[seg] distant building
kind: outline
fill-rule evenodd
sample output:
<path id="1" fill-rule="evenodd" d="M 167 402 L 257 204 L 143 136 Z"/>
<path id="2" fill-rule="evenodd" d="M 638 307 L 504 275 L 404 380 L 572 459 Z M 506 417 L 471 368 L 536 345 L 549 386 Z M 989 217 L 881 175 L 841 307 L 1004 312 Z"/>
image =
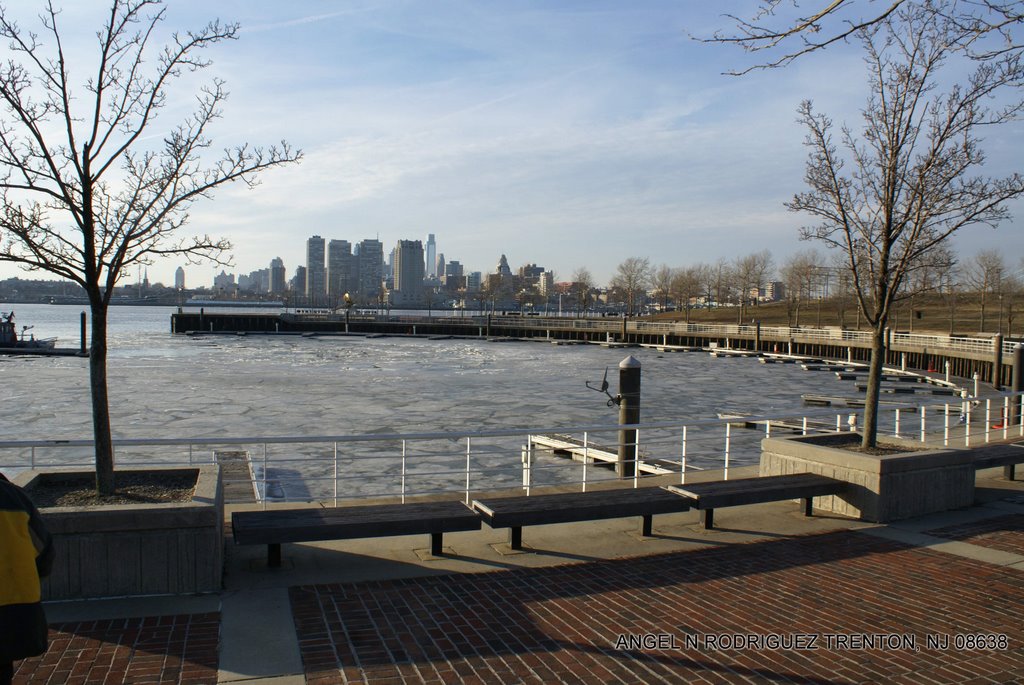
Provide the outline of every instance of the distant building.
<path id="1" fill-rule="evenodd" d="M 328 245 L 327 262 L 327 293 L 333 297 L 340 297 L 354 289 L 354 266 L 351 242 L 343 240 L 331 240 Z"/>
<path id="2" fill-rule="evenodd" d="M 383 246 L 379 240 L 373 239 L 366 239 L 359 243 L 356 261 L 358 273 L 358 283 L 357 292 L 363 302 L 376 303 L 381 293 L 381 285 L 383 278 Z"/>
<path id="3" fill-rule="evenodd" d="M 317 234 L 307 240 L 306 278 L 305 293 L 310 299 L 326 295 L 325 240 Z"/>
<path id="4" fill-rule="evenodd" d="M 523 280 L 532 283 L 536 283 L 540 277 L 545 271 L 543 267 L 538 266 L 535 264 L 528 264 L 520 267 L 518 275 Z"/>
<path id="5" fill-rule="evenodd" d="M 424 279 L 424 249 L 421 241 L 399 240 L 394 252 L 394 288 L 391 294 L 391 305 L 399 307 L 415 307 L 422 306 L 425 302 L 423 285 Z"/>
<path id="6" fill-rule="evenodd" d="M 286 272 L 283 260 L 278 257 L 270 261 L 270 292 L 273 294 L 283 294 L 286 290 L 287 286 L 286 279 Z"/>
<path id="7" fill-rule="evenodd" d="M 242 275 L 238 277 L 238 289 L 244 291 L 248 291 L 259 294 L 269 292 L 270 277 L 271 273 L 269 268 L 251 272 L 247 275 Z"/>
<path id="8" fill-rule="evenodd" d="M 502 253 L 498 265 L 496 266 L 494 274 L 502 278 L 509 278 L 512 274 L 506 256 Z"/>
<path id="9" fill-rule="evenodd" d="M 179 266 L 175 272 L 175 290 L 181 290 L 185 289 L 185 272 L 183 267 Z"/>
<path id="10" fill-rule="evenodd" d="M 304 295 L 306 286 L 307 270 L 305 266 L 300 265 L 296 267 L 294 276 L 289 282 L 292 293 L 299 295 Z"/>
<path id="11" fill-rule="evenodd" d="M 766 286 L 757 294 L 760 300 L 769 302 L 781 300 L 786 296 L 786 290 L 784 282 L 778 281 L 774 281 L 766 284 Z"/>
<path id="12" fill-rule="evenodd" d="M 481 272 L 475 271 L 466 275 L 466 289 L 471 292 L 477 292 L 482 288 L 483 276 Z"/>
<path id="13" fill-rule="evenodd" d="M 235 274 L 229 274 L 222 270 L 222 272 L 214 277 L 214 291 L 233 291 L 235 288 Z"/>
<path id="14" fill-rule="evenodd" d="M 456 290 L 465 287 L 465 280 L 463 266 L 458 260 L 452 260 L 445 265 L 445 269 L 443 277 L 443 283 L 446 289 L 451 290 Z"/>
<path id="15" fill-rule="evenodd" d="M 541 296 L 548 297 L 552 296 L 556 291 L 554 281 L 554 271 L 544 271 L 539 277 L 537 281 L 537 289 Z"/>
<path id="16" fill-rule="evenodd" d="M 446 266 L 445 257 L 443 253 L 437 255 L 435 263 L 434 277 L 438 280 L 442 280 L 446 272 Z"/>
<path id="17" fill-rule="evenodd" d="M 431 278 L 435 278 L 444 271 L 439 272 L 437 268 L 436 249 L 435 234 L 430 233 L 428 236 L 426 244 L 425 265 L 426 263 L 426 275 Z"/>

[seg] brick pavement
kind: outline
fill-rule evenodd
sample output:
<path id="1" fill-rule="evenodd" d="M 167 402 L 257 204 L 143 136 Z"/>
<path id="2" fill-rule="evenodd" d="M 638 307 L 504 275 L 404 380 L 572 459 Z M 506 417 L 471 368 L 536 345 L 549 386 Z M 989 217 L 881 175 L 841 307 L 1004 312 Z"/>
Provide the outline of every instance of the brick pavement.
<path id="1" fill-rule="evenodd" d="M 50 625 L 50 647 L 45 655 L 19 662 L 13 685 L 78 685 L 143 684 L 210 685 L 217 682 L 220 615 L 215 613 L 172 616 L 91 621 Z"/>
<path id="2" fill-rule="evenodd" d="M 971 523 L 945 527 L 927 532 L 927 534 L 948 539 L 966 542 L 971 544 L 995 549 L 1020 555 L 1024 555 L 1024 515 L 1018 514 L 1008 515 L 985 519 Z"/>
<path id="3" fill-rule="evenodd" d="M 308 683 L 588 683 L 804 683 L 836 685 L 848 683 L 1024 683 L 1024 573 L 852 532 L 833 533 L 645 557 L 543 568 L 351 584 L 303 586 L 291 589 L 292 608 Z M 964 643 L 978 632 L 1003 636 L 991 650 Z M 773 635 L 789 644 L 736 647 L 736 641 Z M 870 650 L 853 641 L 890 636 Z M 929 634 L 950 641 L 947 648 L 927 644 Z"/>

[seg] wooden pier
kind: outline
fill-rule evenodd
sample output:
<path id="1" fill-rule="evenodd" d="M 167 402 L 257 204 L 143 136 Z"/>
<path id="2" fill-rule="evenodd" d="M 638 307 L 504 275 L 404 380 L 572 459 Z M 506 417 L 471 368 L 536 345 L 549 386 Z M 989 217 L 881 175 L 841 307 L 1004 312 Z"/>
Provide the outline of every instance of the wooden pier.
<path id="1" fill-rule="evenodd" d="M 171 333 L 199 332 L 221 334 L 238 332 L 273 334 L 291 334 L 309 331 L 432 336 L 447 335 L 479 339 L 503 337 L 541 341 L 564 340 L 590 343 L 611 342 L 662 346 L 666 348 L 693 347 L 722 350 L 715 356 L 733 356 L 723 350 L 745 351 L 752 356 L 767 355 L 802 357 L 805 361 L 826 359 L 838 364 L 868 364 L 873 343 L 867 331 L 836 328 L 800 328 L 753 325 L 701 324 L 655 321 L 641 318 L 509 316 L 482 313 L 474 316 L 400 316 L 387 314 L 349 316 L 343 313 L 313 316 L 298 312 L 278 314 L 226 313 L 206 313 L 202 310 L 171 314 Z M 1011 385 L 1014 370 L 1006 342 L 999 334 L 994 338 L 959 338 L 949 336 L 891 332 L 886 341 L 885 363 L 889 366 L 926 371 L 946 370 L 950 376 L 969 379 L 978 374 L 979 381 L 997 386 Z"/>
<path id="2" fill-rule="evenodd" d="M 225 500 L 231 502 L 257 502 L 257 495 L 248 450 L 214 450 L 214 460 L 221 466 L 221 475 Z"/>

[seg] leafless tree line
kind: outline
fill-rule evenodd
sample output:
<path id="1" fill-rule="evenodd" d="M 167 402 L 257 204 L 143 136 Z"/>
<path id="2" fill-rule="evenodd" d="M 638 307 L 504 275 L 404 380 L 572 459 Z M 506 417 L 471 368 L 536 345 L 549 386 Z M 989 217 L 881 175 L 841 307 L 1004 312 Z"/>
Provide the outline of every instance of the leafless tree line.
<path id="1" fill-rule="evenodd" d="M 764 300 L 784 302 L 788 326 L 820 326 L 823 305 L 834 314 L 842 328 L 859 328 L 862 321 L 844 254 L 831 254 L 831 258 L 812 248 L 792 253 L 778 265 L 770 251 L 764 250 L 733 258 L 676 267 L 667 264 L 653 265 L 649 258 L 629 257 L 619 264 L 607 287 L 610 302 L 623 304 L 630 315 L 638 313 L 643 303 L 653 303 L 662 311 L 676 310 L 687 323 L 694 308 L 712 309 L 727 306 L 736 309 L 739 322 Z M 984 250 L 960 263 L 946 246 L 915 262 L 895 299 L 912 312 L 923 297 L 941 301 L 947 309 L 950 334 L 962 324 L 971 326 L 957 310 L 967 303 L 981 308 L 977 331 L 1012 333 L 1020 300 L 1024 300 L 1024 256 L 1016 264 L 1007 262 L 1000 250 Z M 594 303 L 599 287 L 588 268 L 582 267 L 573 272 L 569 295 L 577 312 L 586 312 Z M 913 318 L 906 324 L 913 331 Z"/>

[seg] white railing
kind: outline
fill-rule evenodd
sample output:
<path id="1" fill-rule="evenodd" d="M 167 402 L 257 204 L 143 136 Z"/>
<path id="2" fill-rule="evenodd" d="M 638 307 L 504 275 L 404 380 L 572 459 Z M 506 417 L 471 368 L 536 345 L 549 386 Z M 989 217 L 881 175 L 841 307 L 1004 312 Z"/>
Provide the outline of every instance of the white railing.
<path id="1" fill-rule="evenodd" d="M 714 471 L 713 477 L 728 478 L 739 468 L 758 464 L 761 438 L 786 433 L 835 432 L 854 430 L 862 421 L 860 409 L 832 408 L 781 415 L 748 415 L 712 420 L 619 426 L 611 425 L 453 432 L 318 436 L 254 436 L 227 438 L 122 439 L 113 441 L 118 467 L 190 465 L 213 462 L 226 452 L 240 452 L 245 456 L 243 474 L 225 476 L 225 485 L 241 483 L 261 501 L 307 501 L 338 502 L 371 498 L 407 498 L 448 493 L 470 501 L 476 493 L 510 490 L 530 492 L 546 486 L 571 485 L 586 490 L 591 484 L 619 479 L 613 466 L 601 462 L 617 458 L 620 430 L 635 431 L 636 438 L 625 447 L 636 448 L 637 460 L 625 463 L 634 487 L 647 478 L 660 477 L 683 482 L 696 471 Z M 1024 395 L 1005 393 L 979 401 L 955 399 L 883 406 L 880 433 L 939 447 L 971 446 L 1024 435 L 1024 420 L 1003 417 L 1024 416 Z M 46 467 L 91 470 L 93 442 L 89 440 L 0 441 L 0 465 L 5 471 Z M 557 436 L 569 439 L 562 453 L 574 452 L 573 460 L 556 455 L 535 436 Z"/>

